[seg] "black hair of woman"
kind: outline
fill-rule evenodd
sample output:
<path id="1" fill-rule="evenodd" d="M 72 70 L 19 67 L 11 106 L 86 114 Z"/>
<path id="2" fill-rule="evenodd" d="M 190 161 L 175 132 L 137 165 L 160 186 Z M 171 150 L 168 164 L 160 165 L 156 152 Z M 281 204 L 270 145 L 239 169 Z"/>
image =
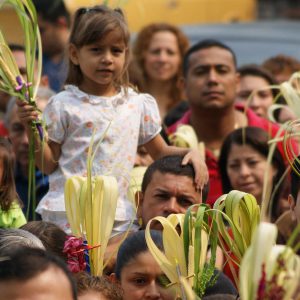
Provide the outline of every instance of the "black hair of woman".
<path id="1" fill-rule="evenodd" d="M 119 281 L 121 278 L 121 273 L 123 269 L 128 263 L 134 259 L 141 253 L 149 251 L 146 241 L 144 229 L 134 233 L 128 236 L 125 240 L 121 245 L 119 249 L 116 261 L 115 271 L 116 277 Z M 153 241 L 161 251 L 163 247 L 162 235 L 160 231 L 155 230 L 151 230 L 151 236 Z"/>

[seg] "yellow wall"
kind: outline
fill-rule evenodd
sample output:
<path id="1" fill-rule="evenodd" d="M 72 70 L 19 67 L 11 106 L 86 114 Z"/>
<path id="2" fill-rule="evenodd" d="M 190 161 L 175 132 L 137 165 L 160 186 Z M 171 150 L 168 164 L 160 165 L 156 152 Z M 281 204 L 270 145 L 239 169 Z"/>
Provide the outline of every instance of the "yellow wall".
<path id="1" fill-rule="evenodd" d="M 10 8 L 2 8 L 0 11 L 0 29 L 3 33 L 8 43 L 22 43 L 23 39 L 23 35 L 19 21 L 17 16 L 14 11 Z"/>
<path id="2" fill-rule="evenodd" d="M 145 25 L 152 22 L 169 22 L 175 24 L 218 23 L 222 22 L 243 21 L 249 21 L 255 19 L 256 4 L 256 0 L 109 0 L 108 4 L 113 7 L 120 6 L 125 12 L 131 31 L 135 32 Z M 0 30 L 3 31 L 8 42 L 20 43 L 22 40 L 22 32 L 17 17 L 12 9 L 8 7 L 0 9 Z M 73 13 L 78 7 L 85 6 L 89 6 L 101 3 L 104 1 L 88 0 L 64 0 L 67 6 Z"/>
<path id="3" fill-rule="evenodd" d="M 107 2 L 113 7 L 118 6 L 122 7 L 124 9 L 131 31 L 137 31 L 145 25 L 151 22 L 169 22 L 175 24 L 186 24 L 209 23 L 213 23 L 239 21 L 249 21 L 255 19 L 256 9 L 256 0 L 111 0 Z M 100 1 L 86 0 L 65 0 L 66 4 L 72 12 L 73 11 L 80 6 L 85 6 L 97 4 Z"/>

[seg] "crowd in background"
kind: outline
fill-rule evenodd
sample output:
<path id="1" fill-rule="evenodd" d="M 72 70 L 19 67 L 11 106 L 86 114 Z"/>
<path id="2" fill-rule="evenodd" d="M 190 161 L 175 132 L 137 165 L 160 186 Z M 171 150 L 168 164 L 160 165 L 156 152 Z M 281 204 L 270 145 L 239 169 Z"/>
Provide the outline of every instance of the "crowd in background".
<path id="1" fill-rule="evenodd" d="M 38 109 L 45 112 L 49 128 L 50 137 L 55 145 L 48 148 L 55 154 L 50 158 L 56 160 L 44 174 L 38 166 L 35 171 L 36 184 L 34 192 L 40 207 L 37 214 L 28 196 L 29 141 L 27 128 L 24 122 L 32 111 L 4 92 L 0 92 L 0 109 L 2 113 L 0 130 L 0 256 L 11 256 L 10 260 L 0 261 L 0 299 L 14 299 L 20 294 L 26 297 L 39 290 L 51 293 L 59 299 L 174 299 L 156 281 L 162 272 L 147 248 L 144 229 L 149 220 L 153 217 L 185 212 L 190 205 L 204 202 L 211 206 L 222 195 L 234 189 L 254 195 L 259 205 L 263 202 L 264 185 L 269 187 L 273 196 L 269 221 L 277 224 L 280 234 L 280 242 L 285 243 L 300 219 L 297 176 L 286 171 L 288 164 L 282 141 L 277 144 L 270 163 L 268 159 L 269 141 L 277 135 L 281 124 L 298 118 L 281 95 L 279 86 L 300 69 L 300 61 L 281 53 L 268 59 L 260 65 L 255 64 L 239 66 L 233 49 L 218 40 L 201 40 L 192 46 L 180 28 L 171 24 L 157 23 L 145 26 L 125 50 L 125 64 L 128 69 L 128 87 L 117 91 L 117 96 L 101 91 L 104 96 L 99 101 L 96 97 L 98 90 L 92 86 L 94 73 L 80 73 L 79 68 L 90 68 L 93 61 L 83 63 L 81 51 L 93 36 L 80 36 L 81 27 L 72 22 L 80 20 L 90 11 L 80 12 L 72 19 L 62 3 L 52 9 L 53 1 L 35 0 L 34 4 L 37 10 L 43 48 L 43 73 L 36 97 Z M 107 101 L 106 107 L 115 106 L 115 115 L 122 113 L 117 107 L 125 96 L 135 99 L 126 109 L 133 109 L 122 120 L 125 129 L 133 123 L 138 111 L 141 115 L 138 125 L 140 132 L 129 131 L 128 136 L 112 124 L 113 138 L 124 136 L 122 142 L 126 146 L 114 150 L 108 137 L 105 145 L 109 150 L 104 157 L 109 162 L 119 159 L 113 153 L 121 153 L 132 166 L 148 167 L 142 182 L 134 230 L 122 244 L 117 254 L 115 262 L 106 271 L 109 276 L 93 277 L 82 272 L 73 276 L 66 266 L 66 256 L 63 250 L 70 229 L 65 221 L 55 180 L 62 181 L 56 165 L 62 165 L 62 173 L 71 175 L 73 168 L 77 172 L 77 166 L 86 161 L 83 156 L 69 166 L 69 156 L 82 155 L 56 146 L 62 144 L 69 129 L 78 123 L 69 121 L 71 117 L 84 119 L 76 101 L 93 103 Z M 176 131 L 181 125 L 189 125 L 193 128 L 199 142 L 203 142 L 205 147 L 204 159 L 208 168 L 209 181 L 201 184 L 201 194 L 195 184 L 199 175 L 190 164 L 181 167 L 181 160 L 189 153 L 172 146 L 168 136 Z M 218 281 L 205 295 L 208 299 L 236 299 L 237 292 L 229 270 L 222 271 L 224 263 L 221 253 L 215 271 L 220 273 Z M 132 214 L 123 211 L 132 208 L 122 204 L 108 251 L 112 251 L 119 243 Z M 9 45 L 21 74 L 26 77 L 25 51 L 22 45 Z M 109 50 L 118 58 L 122 51 L 111 35 L 108 43 L 116 44 Z M 158 226 L 151 233 L 158 247 L 163 248 Z M 274 121 L 270 121 L 270 108 L 275 100 L 282 107 L 274 112 Z M 65 147 L 74 148 L 76 138 L 88 138 L 88 134 L 81 137 L 74 128 L 74 144 L 70 143 Z M 297 157 L 299 144 L 297 137 L 290 142 Z M 108 78 L 112 71 L 108 62 L 102 78 Z M 94 116 L 104 118 L 112 113 L 103 107 L 103 115 Z M 132 145 L 123 140 L 135 136 L 135 141 Z M 45 286 L 41 276 L 48 276 L 50 282 Z M 144 103 L 140 109 L 135 101 L 140 101 L 140 94 Z M 131 147 L 135 149 L 134 158 L 126 149 Z M 102 51 L 95 47 L 86 51 L 94 53 Z M 60 104 L 58 100 L 69 104 L 71 109 Z M 211 298 L 215 294 L 223 294 L 222 298 Z M 202 167 L 197 170 L 203 173 L 207 170 Z M 122 188 L 129 189 L 123 181 Z M 51 198 L 58 203 L 51 205 Z M 62 121 L 57 121 L 61 116 L 66 118 Z M 25 287 L 24 281 L 32 284 Z M 122 87 L 124 82 L 117 82 Z"/>

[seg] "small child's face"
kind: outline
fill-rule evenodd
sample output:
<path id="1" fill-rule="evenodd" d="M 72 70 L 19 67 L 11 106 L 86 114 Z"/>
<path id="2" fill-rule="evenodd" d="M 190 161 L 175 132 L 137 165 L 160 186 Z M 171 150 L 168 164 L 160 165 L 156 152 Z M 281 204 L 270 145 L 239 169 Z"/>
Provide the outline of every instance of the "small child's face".
<path id="1" fill-rule="evenodd" d="M 120 32 L 117 31 L 110 32 L 100 40 L 91 44 L 85 45 L 78 49 L 71 45 L 69 54 L 73 64 L 78 65 L 83 75 L 83 79 L 79 87 L 84 91 L 90 94 L 101 96 L 111 96 L 116 93 L 115 82 L 119 81 L 123 73 L 127 55 L 127 48 Z"/>

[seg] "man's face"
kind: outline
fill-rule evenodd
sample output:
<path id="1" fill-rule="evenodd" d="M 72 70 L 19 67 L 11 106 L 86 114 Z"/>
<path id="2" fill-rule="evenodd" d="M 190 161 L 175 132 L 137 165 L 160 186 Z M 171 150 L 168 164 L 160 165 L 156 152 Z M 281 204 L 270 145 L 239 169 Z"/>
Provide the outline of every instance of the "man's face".
<path id="1" fill-rule="evenodd" d="M 73 300 L 71 285 L 66 275 L 59 269 L 55 267 L 49 267 L 48 269 L 40 273 L 34 277 L 25 281 L 12 280 L 0 282 L 0 299 L 21 300 L 36 300 L 40 299 L 49 300 L 61 299 L 68 300 Z"/>
<path id="2" fill-rule="evenodd" d="M 157 216 L 161 216 L 166 217 L 171 214 L 181 213 L 185 213 L 190 205 L 201 203 L 201 198 L 200 193 L 196 191 L 196 187 L 192 178 L 185 176 L 171 174 L 169 173 L 163 174 L 158 171 L 155 171 L 150 182 L 147 187 L 145 193 L 141 195 L 137 215 L 142 218 L 144 227 L 148 222 L 149 220 Z"/>
<path id="3" fill-rule="evenodd" d="M 12 144 L 16 159 L 19 164 L 25 168 L 28 166 L 29 161 L 28 152 L 29 148 L 29 144 L 24 125 L 21 123 L 16 113 L 16 106 L 11 113 L 11 117 L 9 121 L 9 138 Z"/>
<path id="4" fill-rule="evenodd" d="M 236 72 L 236 69 L 232 55 L 228 50 L 217 47 L 210 47 L 212 48 L 203 49 L 192 53 L 189 59 L 189 66 L 184 82 L 187 98 L 192 108 L 211 109 L 221 109 L 233 105 L 236 97 L 236 90 L 239 80 L 239 76 Z"/>

